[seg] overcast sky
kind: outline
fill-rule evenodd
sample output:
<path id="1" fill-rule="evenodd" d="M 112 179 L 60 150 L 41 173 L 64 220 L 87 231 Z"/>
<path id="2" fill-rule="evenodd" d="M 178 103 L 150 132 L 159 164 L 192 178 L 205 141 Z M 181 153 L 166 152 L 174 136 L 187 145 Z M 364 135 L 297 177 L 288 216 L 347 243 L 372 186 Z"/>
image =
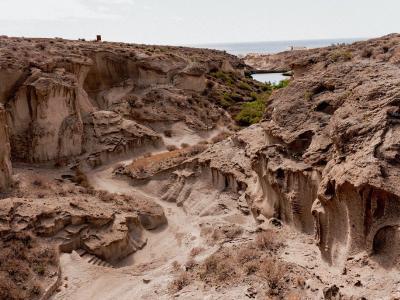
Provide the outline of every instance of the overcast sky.
<path id="1" fill-rule="evenodd" d="M 76 39 L 81 38 L 94 38 L 96 34 L 102 34 L 103 40 L 163 44 L 198 44 L 224 42 L 265 41 L 304 39 L 367 37 L 373 37 L 400 31 L 400 0 L 237 0 L 0 0 L 0 34 L 13 36 L 60 37 Z"/>

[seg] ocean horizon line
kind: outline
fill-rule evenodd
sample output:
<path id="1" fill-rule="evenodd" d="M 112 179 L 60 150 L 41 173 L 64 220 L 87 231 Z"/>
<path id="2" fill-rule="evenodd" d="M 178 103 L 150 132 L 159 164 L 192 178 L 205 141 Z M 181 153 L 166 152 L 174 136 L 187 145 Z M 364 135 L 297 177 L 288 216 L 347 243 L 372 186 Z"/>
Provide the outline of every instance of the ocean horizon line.
<path id="1" fill-rule="evenodd" d="M 343 40 L 352 40 L 361 41 L 376 38 L 378 37 L 345 37 L 341 38 L 322 38 L 298 39 L 272 40 L 262 40 L 254 41 L 232 42 L 220 42 L 202 43 L 188 44 L 184 44 L 184 46 L 193 47 L 212 45 L 218 46 L 219 45 L 235 45 L 248 44 L 269 43 L 275 43 L 296 42 L 303 42 L 322 41 Z"/>

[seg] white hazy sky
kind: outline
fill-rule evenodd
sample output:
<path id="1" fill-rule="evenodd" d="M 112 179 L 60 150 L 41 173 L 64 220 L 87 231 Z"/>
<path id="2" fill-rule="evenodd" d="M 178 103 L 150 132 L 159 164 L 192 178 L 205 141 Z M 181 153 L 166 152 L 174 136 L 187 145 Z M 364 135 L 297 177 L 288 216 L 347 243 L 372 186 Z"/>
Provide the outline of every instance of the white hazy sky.
<path id="1" fill-rule="evenodd" d="M 94 38 L 96 34 L 102 34 L 104 40 L 164 44 L 195 44 L 225 42 L 261 41 L 359 37 L 373 37 L 400 31 L 400 0 L 222 0 L 0 0 L 0 35 L 21 36 L 80 38 Z"/>

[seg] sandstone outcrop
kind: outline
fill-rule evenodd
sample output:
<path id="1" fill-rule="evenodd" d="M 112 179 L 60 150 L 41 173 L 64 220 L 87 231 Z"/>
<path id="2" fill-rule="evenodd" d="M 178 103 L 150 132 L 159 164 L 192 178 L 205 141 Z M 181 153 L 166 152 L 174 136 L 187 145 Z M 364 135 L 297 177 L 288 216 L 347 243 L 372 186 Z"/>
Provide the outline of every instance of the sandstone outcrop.
<path id="1" fill-rule="evenodd" d="M 233 123 L 220 104 L 220 90 L 225 92 L 226 82 L 213 91 L 211 72 L 230 72 L 242 77 L 245 66 L 235 57 L 218 51 L 173 47 L 161 47 L 115 43 L 100 43 L 54 39 L 27 39 L 0 37 L 0 77 L 2 81 L 0 92 L 0 101 L 8 112 L 8 122 L 13 161 L 39 163 L 52 163 L 63 165 L 80 156 L 89 160 L 89 165 L 95 166 L 124 153 L 133 153 L 141 148 L 162 142 L 149 125 L 156 122 L 171 123 L 182 121 L 190 127 L 202 130 L 207 130 L 223 123 Z M 209 114 L 202 111 L 202 107 L 208 107 Z M 214 94 L 209 96 L 212 90 Z M 250 94 L 251 90 L 245 92 Z"/>
<path id="2" fill-rule="evenodd" d="M 148 127 L 139 124 L 132 120 L 123 119 L 120 114 L 110 111 L 97 111 L 88 115 L 84 121 L 85 127 L 85 134 L 84 149 L 89 155 L 86 160 L 89 165 L 93 167 L 100 165 L 105 161 L 109 160 L 113 157 L 124 154 L 131 153 L 136 149 L 140 149 L 143 145 L 156 146 L 162 143 L 159 135 Z"/>
<path id="3" fill-rule="evenodd" d="M 29 182 L 25 182 L 26 176 L 23 180 L 24 185 L 29 184 L 26 188 L 21 187 L 22 190 L 29 189 L 29 191 L 19 192 L 20 197 L 3 199 L 0 211 L 1 228 L 0 233 L 1 237 L 21 232 L 31 232 L 41 238 L 47 239 L 59 247 L 61 252 L 69 252 L 73 250 L 82 249 L 91 254 L 111 263 L 116 262 L 143 247 L 146 241 L 144 231 L 158 228 L 167 223 L 162 207 L 146 199 L 136 199 L 130 196 L 123 196 L 106 192 L 88 193 L 83 188 L 79 189 L 68 183 L 59 183 L 45 182 L 39 178 L 34 180 L 31 188 Z M 24 196 L 29 193 L 33 197 Z"/>
<path id="4" fill-rule="evenodd" d="M 82 153 L 83 125 L 79 109 L 79 96 L 76 78 L 69 74 L 61 73 L 45 73 L 37 69 L 34 69 L 31 76 L 19 87 L 11 101 L 6 104 L 10 115 L 10 120 L 11 142 L 13 159 L 18 160 L 32 162 L 45 162 L 64 157 L 76 156 Z"/>
<path id="5" fill-rule="evenodd" d="M 11 168 L 10 154 L 9 131 L 6 117 L 6 113 L 2 105 L 0 103 L 0 192 L 6 189 L 9 185 L 11 181 L 12 167 Z"/>
<path id="6" fill-rule="evenodd" d="M 331 263 L 342 262 L 348 256 L 365 250 L 372 253 L 383 252 L 382 248 L 390 247 L 384 237 L 397 227 L 400 221 L 398 179 L 400 170 L 398 166 L 400 136 L 398 132 L 399 105 L 398 100 L 399 71 L 397 46 L 400 36 L 394 35 L 379 39 L 356 43 L 351 45 L 279 54 L 274 59 L 282 59 L 297 75 L 287 88 L 276 92 L 269 101 L 263 122 L 259 125 L 269 138 L 252 159 L 252 168 L 256 173 L 262 192 L 262 198 L 253 197 L 253 211 L 269 217 L 278 217 L 304 231 L 310 233 L 314 232 L 323 257 Z M 267 59 L 263 62 L 268 65 L 271 60 Z M 255 68 L 266 67 L 256 64 Z M 296 73 L 296 68 L 302 71 Z"/>

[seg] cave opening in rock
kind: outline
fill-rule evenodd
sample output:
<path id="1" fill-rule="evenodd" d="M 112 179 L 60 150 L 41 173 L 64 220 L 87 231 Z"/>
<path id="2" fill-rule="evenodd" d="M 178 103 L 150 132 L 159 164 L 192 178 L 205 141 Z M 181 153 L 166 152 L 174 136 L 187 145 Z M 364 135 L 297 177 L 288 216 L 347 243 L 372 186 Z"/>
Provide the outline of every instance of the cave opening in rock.
<path id="1" fill-rule="evenodd" d="M 396 225 L 397 226 L 386 226 L 378 230 L 374 237 L 373 244 L 373 254 L 377 257 L 379 261 L 383 266 L 390 267 L 394 266 L 395 264 L 399 262 L 400 254 L 400 226 Z"/>

